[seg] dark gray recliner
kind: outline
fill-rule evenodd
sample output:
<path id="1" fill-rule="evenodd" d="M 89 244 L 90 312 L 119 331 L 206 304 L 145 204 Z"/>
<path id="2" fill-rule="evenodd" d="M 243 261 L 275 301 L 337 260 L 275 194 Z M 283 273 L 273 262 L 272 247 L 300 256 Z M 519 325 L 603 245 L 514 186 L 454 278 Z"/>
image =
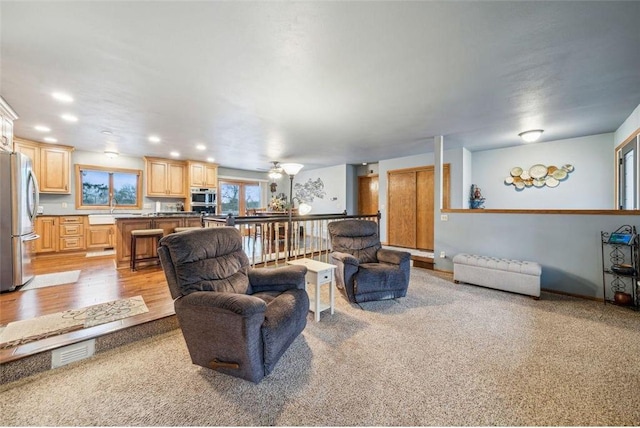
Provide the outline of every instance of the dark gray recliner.
<path id="1" fill-rule="evenodd" d="M 393 299 L 406 296 L 410 275 L 410 253 L 402 251 L 383 249 L 379 240 L 377 223 L 367 220 L 350 219 L 328 223 L 328 229 L 331 239 L 332 251 L 330 255 L 331 263 L 337 266 L 336 273 L 336 285 L 345 291 L 349 302 L 356 303 L 375 300 Z"/>
<path id="2" fill-rule="evenodd" d="M 306 266 L 290 266 L 274 269 L 265 268 L 253 269 L 249 266 L 249 261 L 242 249 L 242 238 L 238 230 L 232 227 L 213 227 L 166 235 L 159 243 L 158 253 L 174 302 L 175 311 L 193 363 L 257 383 L 272 371 L 277 362 L 285 351 L 306 326 L 309 301 L 305 288 Z"/>

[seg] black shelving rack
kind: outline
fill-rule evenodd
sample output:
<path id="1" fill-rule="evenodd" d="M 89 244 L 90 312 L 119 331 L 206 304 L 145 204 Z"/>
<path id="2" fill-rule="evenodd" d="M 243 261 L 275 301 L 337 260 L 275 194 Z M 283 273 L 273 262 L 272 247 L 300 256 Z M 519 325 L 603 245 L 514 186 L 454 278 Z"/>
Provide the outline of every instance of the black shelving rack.
<path id="1" fill-rule="evenodd" d="M 640 310 L 640 287 L 638 283 L 640 279 L 640 241 L 635 226 L 625 225 L 612 232 L 601 232 L 601 246 L 603 281 L 603 296 L 605 304 L 610 303 L 629 307 L 636 310 Z"/>

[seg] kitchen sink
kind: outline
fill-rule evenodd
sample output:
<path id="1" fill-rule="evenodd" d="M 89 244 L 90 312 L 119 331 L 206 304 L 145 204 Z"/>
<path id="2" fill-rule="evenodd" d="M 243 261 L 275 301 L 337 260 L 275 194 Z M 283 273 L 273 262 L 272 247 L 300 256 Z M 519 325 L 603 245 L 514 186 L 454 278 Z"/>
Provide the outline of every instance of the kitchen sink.
<path id="1" fill-rule="evenodd" d="M 90 214 L 89 216 L 88 214 L 88 219 L 89 225 L 106 225 L 115 224 L 115 219 L 114 215 L 108 214 Z"/>

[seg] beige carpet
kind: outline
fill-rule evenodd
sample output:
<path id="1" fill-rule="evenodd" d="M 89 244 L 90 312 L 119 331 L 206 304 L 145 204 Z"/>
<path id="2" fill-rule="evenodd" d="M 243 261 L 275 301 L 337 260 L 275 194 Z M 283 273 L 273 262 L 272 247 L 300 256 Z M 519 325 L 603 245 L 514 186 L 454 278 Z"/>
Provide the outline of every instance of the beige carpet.
<path id="1" fill-rule="evenodd" d="M 406 299 L 364 304 L 364 310 L 337 295 L 335 315 L 324 314 L 317 324 L 309 313 L 307 328 L 285 353 L 272 374 L 257 385 L 192 365 L 179 330 L 101 353 L 88 360 L 37 375 L 0 387 L 1 422 L 5 425 L 206 426 L 254 426 L 259 425 L 314 426 L 357 425 L 374 426 L 599 425 L 637 425 L 640 420 L 640 358 L 640 313 L 620 307 L 544 293 L 539 301 L 526 297 L 443 280 L 422 269 L 412 269 L 412 282 Z"/>
<path id="2" fill-rule="evenodd" d="M 69 271 L 40 275 L 36 275 L 32 281 L 26 285 L 20 288 L 20 291 L 32 290 L 33 289 L 74 283 L 78 281 L 81 270 L 72 270 L 74 271 Z"/>
<path id="3" fill-rule="evenodd" d="M 148 309 L 141 296 L 136 296 L 132 298 L 116 300 L 79 309 L 66 311 L 9 323 L 0 333 L 0 349 L 6 349 L 52 336 L 57 335 L 114 321 L 148 312 Z"/>

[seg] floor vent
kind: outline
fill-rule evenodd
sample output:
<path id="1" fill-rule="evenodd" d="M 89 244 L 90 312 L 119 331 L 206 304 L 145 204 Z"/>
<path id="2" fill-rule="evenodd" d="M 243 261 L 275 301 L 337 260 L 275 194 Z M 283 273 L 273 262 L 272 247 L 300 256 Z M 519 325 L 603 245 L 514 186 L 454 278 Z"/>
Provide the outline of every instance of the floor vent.
<path id="1" fill-rule="evenodd" d="M 95 354 L 95 338 L 90 340 L 78 343 L 61 348 L 56 349 L 52 351 L 52 368 L 60 367 L 68 364 L 77 361 L 90 357 Z"/>

